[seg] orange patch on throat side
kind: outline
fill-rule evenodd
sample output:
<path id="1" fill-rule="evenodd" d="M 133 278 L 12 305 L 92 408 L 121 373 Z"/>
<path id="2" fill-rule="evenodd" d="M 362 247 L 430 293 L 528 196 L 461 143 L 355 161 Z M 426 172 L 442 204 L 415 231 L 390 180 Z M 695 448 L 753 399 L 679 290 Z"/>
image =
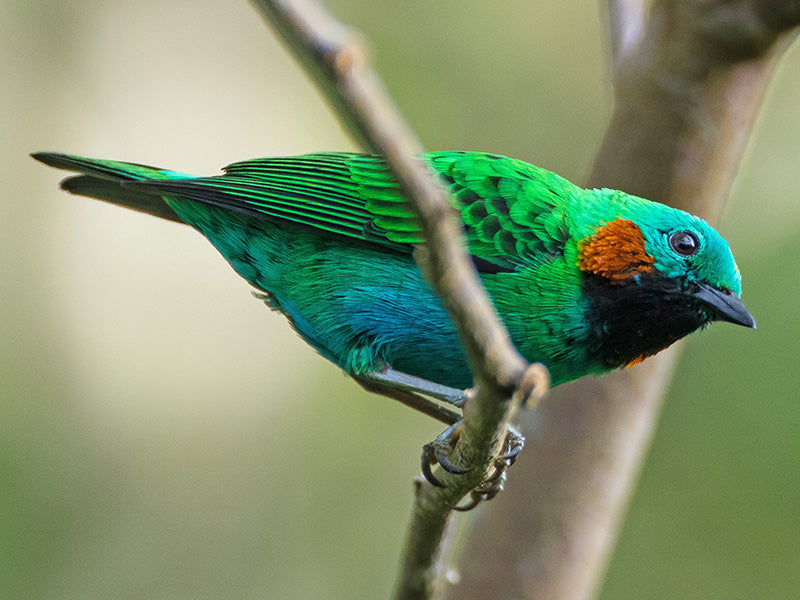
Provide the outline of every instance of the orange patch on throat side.
<path id="1" fill-rule="evenodd" d="M 628 368 L 635 366 L 643 362 L 647 359 L 659 353 L 665 349 L 670 346 L 665 346 L 667 347 L 663 348 L 644 353 L 637 357 L 631 360 L 626 366 Z"/>
<path id="2" fill-rule="evenodd" d="M 650 271 L 654 268 L 655 259 L 646 252 L 644 238 L 638 226 L 630 220 L 618 218 L 599 228 L 595 234 L 581 243 L 580 250 L 579 266 L 581 270 L 597 274 L 615 283 L 624 283 L 638 274 Z"/>

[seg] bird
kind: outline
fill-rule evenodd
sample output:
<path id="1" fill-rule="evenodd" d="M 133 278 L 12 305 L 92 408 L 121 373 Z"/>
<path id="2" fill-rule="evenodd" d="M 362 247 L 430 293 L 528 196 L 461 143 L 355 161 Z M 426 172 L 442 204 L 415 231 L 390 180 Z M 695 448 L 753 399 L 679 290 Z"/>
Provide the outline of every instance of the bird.
<path id="1" fill-rule="evenodd" d="M 39 151 L 31 156 L 47 165 L 76 173 L 60 182 L 62 189 L 191 226 L 205 236 L 269 307 L 285 316 L 294 330 L 322 356 L 336 364 L 365 387 L 381 392 L 412 390 L 458 405 L 473 379 L 454 327 L 438 296 L 417 268 L 413 250 L 424 242 L 419 222 L 385 159 L 377 155 L 335 152 L 247 160 L 226 166 L 220 175 L 198 177 L 146 165 Z M 466 249 L 516 348 L 527 361 L 541 363 L 548 368 L 553 385 L 637 364 L 694 331 L 720 320 L 755 329 L 755 321 L 741 300 L 741 275 L 727 242 L 707 221 L 677 209 L 612 189 L 584 189 L 548 170 L 502 155 L 470 151 L 440 151 L 419 156 L 449 192 L 466 241 Z"/>

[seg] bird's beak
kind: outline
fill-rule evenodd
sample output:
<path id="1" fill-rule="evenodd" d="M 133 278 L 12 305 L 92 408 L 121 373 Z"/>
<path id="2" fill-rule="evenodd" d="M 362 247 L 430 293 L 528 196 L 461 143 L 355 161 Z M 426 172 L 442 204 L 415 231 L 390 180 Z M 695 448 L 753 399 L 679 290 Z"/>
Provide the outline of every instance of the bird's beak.
<path id="1" fill-rule="evenodd" d="M 728 291 L 723 291 L 707 284 L 699 284 L 700 290 L 693 295 L 707 306 L 714 315 L 715 320 L 721 320 L 756 329 L 756 323 L 753 317 L 745 307 L 741 299 L 735 293 Z"/>

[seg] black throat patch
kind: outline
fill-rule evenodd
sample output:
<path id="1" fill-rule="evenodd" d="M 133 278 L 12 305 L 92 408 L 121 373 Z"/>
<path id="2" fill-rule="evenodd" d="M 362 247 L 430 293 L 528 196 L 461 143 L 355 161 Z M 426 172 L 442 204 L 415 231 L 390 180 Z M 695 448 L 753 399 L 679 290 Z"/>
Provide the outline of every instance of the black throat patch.
<path id="1" fill-rule="evenodd" d="M 598 363 L 610 369 L 637 363 L 659 352 L 681 338 L 709 323 L 713 317 L 693 295 L 695 286 L 679 279 L 669 278 L 656 271 L 642 274 L 623 284 L 613 283 L 599 275 L 587 274 L 584 284 L 584 290 L 590 301 L 587 317 L 591 331 L 590 354 Z"/>

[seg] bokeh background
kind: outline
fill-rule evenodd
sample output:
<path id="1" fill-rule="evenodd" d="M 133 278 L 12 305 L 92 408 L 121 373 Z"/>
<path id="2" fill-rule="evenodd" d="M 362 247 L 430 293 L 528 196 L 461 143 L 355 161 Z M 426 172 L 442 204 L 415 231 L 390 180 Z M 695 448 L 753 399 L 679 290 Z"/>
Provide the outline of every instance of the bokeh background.
<path id="1" fill-rule="evenodd" d="M 31 150 L 55 150 L 148 163 L 203 175 L 249 157 L 354 148 L 317 94 L 246 1 L 0 0 L 0 492 L 0 597 L 35 599 L 387 598 L 392 588 L 421 447 L 441 426 L 356 386 L 302 343 L 279 317 L 265 309 L 203 238 L 186 228 L 57 191 L 58 174 L 26 157 Z M 605 599 L 678 598 L 796 598 L 800 584 L 800 266 L 800 177 L 800 47 L 787 54 L 772 84 L 720 229 L 734 248 L 745 281 L 745 300 L 759 323 L 757 333 L 722 324 L 689 339 L 601 597 Z M 371 38 L 378 66 L 398 103 L 429 149 L 481 149 L 520 157 L 580 181 L 586 176 L 610 112 L 608 53 L 602 3 L 447 0 L 388 3 L 332 0 L 328 6 Z"/>

